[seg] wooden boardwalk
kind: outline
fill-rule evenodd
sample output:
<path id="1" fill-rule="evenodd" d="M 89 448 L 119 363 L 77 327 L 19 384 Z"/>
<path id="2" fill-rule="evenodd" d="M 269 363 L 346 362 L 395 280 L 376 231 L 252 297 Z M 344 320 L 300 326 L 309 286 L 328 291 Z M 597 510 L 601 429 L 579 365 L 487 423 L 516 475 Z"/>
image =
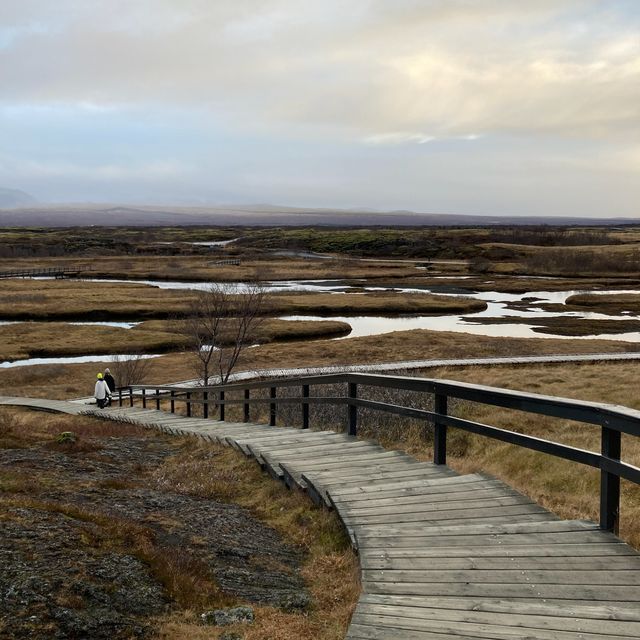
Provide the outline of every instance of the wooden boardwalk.
<path id="1" fill-rule="evenodd" d="M 229 445 L 256 459 L 271 475 L 307 492 L 316 502 L 334 506 L 360 556 L 363 590 L 346 638 L 353 640 L 555 640 L 640 638 L 640 555 L 618 538 L 585 521 L 563 521 L 497 479 L 479 474 L 459 475 L 448 468 L 416 460 L 401 452 L 386 450 L 376 444 L 338 433 L 188 418 L 161 411 L 136 408 L 91 409 L 72 403 L 38 400 L 36 408 L 81 413 L 117 421 L 139 424 L 169 433 L 192 435 Z M 0 404 L 29 404 L 29 400 L 0 398 Z"/>
<path id="2" fill-rule="evenodd" d="M 22 278 L 43 277 L 60 279 L 70 277 L 76 277 L 84 271 L 90 271 L 93 267 L 49 267 L 47 268 L 22 269 L 0 272 L 0 279 L 13 278 Z"/>

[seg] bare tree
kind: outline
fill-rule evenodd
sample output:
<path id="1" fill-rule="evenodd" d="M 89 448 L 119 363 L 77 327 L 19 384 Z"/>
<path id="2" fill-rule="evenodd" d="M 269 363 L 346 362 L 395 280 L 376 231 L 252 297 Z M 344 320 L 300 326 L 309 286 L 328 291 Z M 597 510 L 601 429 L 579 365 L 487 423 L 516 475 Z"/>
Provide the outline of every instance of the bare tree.
<path id="1" fill-rule="evenodd" d="M 124 387 L 136 384 L 140 384 L 144 382 L 148 374 L 151 363 L 151 359 L 145 357 L 141 354 L 134 354 L 125 356 L 117 355 L 113 356 L 112 360 L 113 374 L 118 387 Z"/>
<path id="2" fill-rule="evenodd" d="M 208 289 L 198 292 L 188 311 L 188 315 L 183 322 L 183 332 L 188 338 L 195 357 L 196 371 L 204 386 L 208 385 L 213 376 L 219 384 L 226 384 L 244 349 L 255 341 L 257 331 L 263 320 L 267 305 L 266 289 L 259 284 L 248 284 L 239 291 L 230 293 L 223 284 L 212 284 Z"/>

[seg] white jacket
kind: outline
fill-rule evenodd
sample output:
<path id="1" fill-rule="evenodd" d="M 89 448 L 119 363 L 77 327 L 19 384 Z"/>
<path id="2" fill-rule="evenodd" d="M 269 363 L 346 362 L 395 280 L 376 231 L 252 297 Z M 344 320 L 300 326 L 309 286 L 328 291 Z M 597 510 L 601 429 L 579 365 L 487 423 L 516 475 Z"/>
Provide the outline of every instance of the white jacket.
<path id="1" fill-rule="evenodd" d="M 107 384 L 104 379 L 100 379 L 96 381 L 95 388 L 94 397 L 99 400 L 103 400 L 110 395 L 110 392 Z"/>

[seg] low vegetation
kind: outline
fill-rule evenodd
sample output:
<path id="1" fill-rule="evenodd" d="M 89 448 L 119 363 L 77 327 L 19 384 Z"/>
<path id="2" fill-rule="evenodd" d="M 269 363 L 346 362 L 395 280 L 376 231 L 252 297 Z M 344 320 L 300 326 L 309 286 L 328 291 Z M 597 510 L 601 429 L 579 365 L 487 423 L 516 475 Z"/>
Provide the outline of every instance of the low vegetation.
<path id="1" fill-rule="evenodd" d="M 252 253 L 234 258 L 238 263 L 224 263 L 234 257 L 225 254 L 160 256 L 152 255 L 101 255 L 99 259 L 59 258 L 38 258 L 14 260 L 0 260 L 0 271 L 41 268 L 69 268 L 80 269 L 86 277 L 107 278 L 126 280 L 154 280 L 200 282 L 222 281 L 228 282 L 264 280 L 315 279 L 370 278 L 403 278 L 422 273 L 412 263 L 350 260 L 346 257 L 313 260 L 291 257 L 265 256 Z"/>
<path id="2" fill-rule="evenodd" d="M 381 335 L 374 338 L 362 337 L 337 341 L 273 343 L 246 350 L 238 365 L 237 371 L 255 371 L 302 367 L 398 362 L 409 360 L 471 358 L 476 357 L 550 355 L 566 353 L 617 353 L 640 350 L 640 345 L 618 341 L 596 340 L 574 340 L 543 338 L 498 338 L 461 333 L 414 330 Z M 4 369 L 0 368 L 0 388 L 3 395 L 12 395 L 57 398 L 84 397 L 92 394 L 96 373 L 108 365 L 101 363 L 28 366 Z M 173 353 L 153 359 L 149 368 L 148 381 L 156 383 L 174 382 L 193 378 L 193 362 L 185 353 Z"/>
<path id="3" fill-rule="evenodd" d="M 241 630 L 244 638 L 257 640 L 268 637 L 307 640 L 337 640 L 342 637 L 359 592 L 357 562 L 336 516 L 314 507 L 303 495 L 286 491 L 281 484 L 262 474 L 257 466 L 234 451 L 190 440 L 166 437 L 134 427 L 76 417 L 40 414 L 4 408 L 0 410 L 0 530 L 0 546 L 4 552 L 0 578 L 3 594 L 9 591 L 3 580 L 10 580 L 13 588 L 0 613 L 0 636 L 44 639 L 60 633 L 65 637 L 119 638 L 152 637 L 168 640 L 218 638 L 223 631 L 241 631 L 202 626 L 198 614 L 214 608 L 250 603 L 255 609 L 256 623 Z M 59 438 L 60 432 L 72 432 L 68 439 Z"/>
<path id="4" fill-rule="evenodd" d="M 148 227 L 86 227 L 55 229 L 31 229 L 7 228 L 0 231 L 0 260 L 20 260 L 74 258 L 101 256 L 107 261 L 118 256 L 143 257 L 151 259 L 172 257 L 178 259 L 241 255 L 249 258 L 275 251 L 304 252 L 378 258 L 382 256 L 416 259 L 451 259 L 485 257 L 492 246 L 500 245 L 518 247 L 612 247 L 637 244 L 639 240 L 637 227 L 629 226 L 613 229 L 601 227 L 506 226 L 502 227 L 356 227 L 346 228 L 324 227 Z M 207 247 L 193 243 L 236 239 L 234 243 L 221 247 Z"/>
<path id="5" fill-rule="evenodd" d="M 640 314 L 640 295 L 636 294 L 622 294 L 601 295 L 585 294 L 581 294 L 570 296 L 565 303 L 571 308 L 575 308 L 579 310 L 610 314 L 621 314 L 628 313 L 636 315 Z"/>
<path id="6" fill-rule="evenodd" d="M 139 353 L 154 354 L 185 350 L 191 343 L 189 336 L 180 330 L 176 321 L 147 321 L 130 329 L 100 325 L 80 325 L 57 322 L 22 322 L 15 324 L 0 325 L 0 361 L 13 361 L 30 358 Z M 256 342 L 267 343 L 274 341 L 301 340 L 346 335 L 350 330 L 350 326 L 344 322 L 332 321 L 292 321 L 269 319 L 264 321 L 255 335 Z"/>
<path id="7" fill-rule="evenodd" d="M 629 274 L 637 277 L 640 273 L 640 249 L 635 245 L 623 245 L 593 248 L 589 247 L 573 248 L 561 247 L 550 249 L 531 251 L 520 261 L 522 272 L 526 274 L 583 277 Z"/>
<path id="8" fill-rule="evenodd" d="M 531 330 L 535 333 L 558 335 L 570 337 L 583 337 L 595 335 L 613 335 L 640 331 L 640 320 L 634 319 L 596 319 L 566 316 L 533 318 L 529 317 L 493 317 L 485 316 L 477 318 L 468 318 L 467 322 L 486 325 L 515 324 L 534 325 Z"/>
<path id="9" fill-rule="evenodd" d="M 142 319 L 164 319 L 185 315 L 197 296 L 197 291 L 165 289 L 139 284 L 92 283 L 85 281 L 70 281 L 12 280 L 2 281 L 4 305 L 0 312 L 0 318 L 7 320 L 95 320 L 130 321 Z M 372 315 L 410 313 L 437 314 L 474 312 L 486 308 L 486 303 L 476 300 L 424 294 L 399 294 L 391 292 L 368 292 L 359 294 L 299 293 L 269 293 L 264 313 L 271 316 L 301 314 L 324 315 Z M 66 304 L 59 304 L 62 298 Z"/>
<path id="10" fill-rule="evenodd" d="M 453 429 L 454 437 L 463 437 L 466 443 L 463 450 L 453 448 L 450 465 L 462 472 L 484 471 L 499 477 L 563 518 L 584 518 L 599 521 L 599 473 L 593 469 L 470 434 L 461 434 Z M 633 392 L 640 378 L 640 362 L 621 363 L 573 364 L 454 368 L 424 371 L 428 377 L 450 379 L 550 395 L 609 403 L 640 409 L 640 398 Z M 461 408 L 461 415 L 478 421 L 598 452 L 600 448 L 600 435 L 598 427 L 568 421 L 466 403 Z M 640 549 L 640 487 L 623 481 L 622 488 L 620 534 L 635 547 Z M 640 439 L 623 435 L 622 459 L 631 464 L 640 467 Z"/>

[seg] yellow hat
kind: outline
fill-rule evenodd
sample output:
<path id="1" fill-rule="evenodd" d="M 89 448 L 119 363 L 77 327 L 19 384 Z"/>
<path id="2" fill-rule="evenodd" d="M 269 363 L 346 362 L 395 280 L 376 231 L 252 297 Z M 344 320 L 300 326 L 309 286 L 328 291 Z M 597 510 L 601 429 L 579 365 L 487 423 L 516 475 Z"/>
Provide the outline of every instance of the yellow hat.
<path id="1" fill-rule="evenodd" d="M 103 378 L 103 374 L 102 373 L 98 373 L 97 376 L 98 379 L 102 379 Z"/>

